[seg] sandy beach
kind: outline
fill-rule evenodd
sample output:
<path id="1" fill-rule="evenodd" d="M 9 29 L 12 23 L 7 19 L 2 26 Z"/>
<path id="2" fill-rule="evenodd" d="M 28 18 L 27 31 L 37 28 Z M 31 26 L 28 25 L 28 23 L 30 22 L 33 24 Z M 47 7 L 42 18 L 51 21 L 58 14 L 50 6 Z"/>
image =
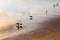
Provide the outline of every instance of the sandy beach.
<path id="1" fill-rule="evenodd" d="M 40 26 L 35 30 L 23 35 L 18 35 L 8 38 L 2 40 L 60 40 L 60 17 L 59 16 L 53 19 L 51 19 L 48 21 L 43 22 L 42 25 L 43 28 L 39 28 L 42 26 Z M 39 22 L 38 25 L 40 24 Z"/>

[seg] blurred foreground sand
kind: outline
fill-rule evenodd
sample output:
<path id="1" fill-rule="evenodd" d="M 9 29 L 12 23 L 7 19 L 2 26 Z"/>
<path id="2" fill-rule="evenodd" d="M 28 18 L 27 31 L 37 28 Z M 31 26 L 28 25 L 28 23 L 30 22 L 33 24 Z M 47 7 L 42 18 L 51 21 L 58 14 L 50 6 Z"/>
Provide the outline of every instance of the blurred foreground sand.
<path id="1" fill-rule="evenodd" d="M 60 40 L 60 18 L 59 17 L 57 18 L 49 20 L 48 22 L 46 21 L 44 23 L 42 23 L 42 27 L 45 27 L 41 29 L 39 28 L 37 30 L 29 32 L 28 34 L 25 34 L 25 35 L 17 35 L 17 36 L 13 36 L 14 37 L 7 38 L 2 40 Z M 38 24 L 39 25 L 39 24 Z M 39 27 L 40 27 L 40 26 Z"/>

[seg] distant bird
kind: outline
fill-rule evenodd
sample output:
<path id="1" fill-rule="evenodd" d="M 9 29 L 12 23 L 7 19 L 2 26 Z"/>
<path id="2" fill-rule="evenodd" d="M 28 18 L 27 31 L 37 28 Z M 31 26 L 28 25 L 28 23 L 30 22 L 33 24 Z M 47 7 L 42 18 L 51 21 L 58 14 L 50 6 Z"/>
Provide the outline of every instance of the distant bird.
<path id="1" fill-rule="evenodd" d="M 57 6 L 58 8 L 59 4 L 58 2 L 56 6 Z"/>
<path id="2" fill-rule="evenodd" d="M 33 19 L 32 17 L 34 16 L 30 16 L 30 20 L 34 20 Z"/>
<path id="3" fill-rule="evenodd" d="M 53 6 L 55 9 L 55 4 Z"/>
<path id="4" fill-rule="evenodd" d="M 16 26 L 18 29 L 22 28 L 22 23 L 16 23 L 17 26 Z"/>
<path id="5" fill-rule="evenodd" d="M 46 14 L 47 16 L 47 12 L 48 12 L 46 9 Z"/>

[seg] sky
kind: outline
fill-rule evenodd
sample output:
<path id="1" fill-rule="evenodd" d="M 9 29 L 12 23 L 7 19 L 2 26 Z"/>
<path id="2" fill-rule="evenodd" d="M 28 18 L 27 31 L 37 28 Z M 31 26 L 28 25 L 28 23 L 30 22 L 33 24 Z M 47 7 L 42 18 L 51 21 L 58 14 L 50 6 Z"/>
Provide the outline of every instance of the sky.
<path id="1" fill-rule="evenodd" d="M 26 11 L 28 8 L 32 9 L 30 8 L 38 7 L 42 7 L 47 5 L 52 4 L 56 2 L 59 2 L 59 0 L 0 0 L 0 9 L 3 9 L 11 11 L 21 10 L 25 9 Z"/>
<path id="2" fill-rule="evenodd" d="M 1 11 L 0 11 L 1 13 L 0 13 L 0 17 L 1 15 L 5 15 L 5 14 L 2 13 L 6 13 L 6 15 L 10 15 L 10 12 L 13 12 L 16 13 L 16 11 L 19 11 L 20 10 L 20 11 L 31 11 L 31 10 L 35 10 L 35 9 L 44 9 L 44 8 L 52 7 L 52 6 L 54 3 L 60 2 L 60 0 L 0 0 L 0 9 Z M 11 15 L 12 15 L 12 14 Z"/>

